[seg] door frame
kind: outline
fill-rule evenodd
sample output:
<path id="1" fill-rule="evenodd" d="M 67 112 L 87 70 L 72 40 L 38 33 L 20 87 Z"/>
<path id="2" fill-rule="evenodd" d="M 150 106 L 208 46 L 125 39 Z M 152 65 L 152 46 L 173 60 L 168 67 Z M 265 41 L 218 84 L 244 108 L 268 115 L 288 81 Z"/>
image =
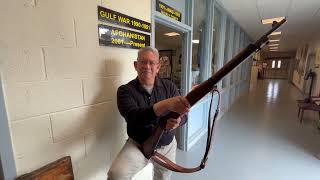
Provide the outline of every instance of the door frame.
<path id="1" fill-rule="evenodd" d="M 185 60 L 181 67 L 181 91 L 182 95 L 186 95 L 190 91 L 191 87 L 191 78 L 192 56 L 192 35 L 193 27 L 192 29 L 193 20 L 193 16 L 192 12 L 193 6 L 193 0 L 186 0 L 186 4 L 185 19 L 186 24 L 172 19 L 162 14 L 156 10 L 156 0 L 153 0 L 152 3 L 151 30 L 152 28 L 151 35 L 151 46 L 155 48 L 155 23 L 158 23 L 176 30 L 183 33 L 182 38 L 182 56 Z M 179 149 L 186 151 L 188 148 L 188 130 L 187 126 L 188 122 L 177 130 L 177 136 L 178 145 Z"/>
<path id="2" fill-rule="evenodd" d="M 156 4 L 157 0 L 153 0 L 151 6 L 152 4 L 151 29 L 151 46 L 155 47 L 155 23 L 158 23 L 176 30 L 183 33 L 182 40 L 182 55 L 184 59 L 181 68 L 181 91 L 182 95 L 186 95 L 190 91 L 192 87 L 192 49 L 193 27 L 194 0 L 185 0 L 185 8 L 184 23 L 174 20 L 162 14 L 156 10 Z M 207 132 L 207 128 L 206 121 L 208 114 L 207 112 L 209 107 L 209 98 L 205 97 L 198 103 L 193 108 L 193 112 L 188 113 L 188 117 L 187 123 L 178 129 L 177 133 L 178 147 L 182 150 L 187 151 Z M 215 0 L 204 0 L 206 7 L 206 11 L 208 15 L 204 17 L 207 24 L 204 29 L 205 33 L 204 44 L 207 45 L 203 49 L 201 56 L 202 62 L 201 60 L 202 70 L 201 79 L 204 80 L 208 79 L 211 74 L 211 67 L 213 35 L 214 8 Z M 194 133 L 188 128 L 193 127 L 194 122 L 201 123 L 201 127 Z M 189 133 L 192 133 L 191 137 Z"/>
<path id="3" fill-rule="evenodd" d="M 16 176 L 16 167 L 14 157 L 14 153 L 13 151 L 11 138 L 8 119 L 7 116 L 6 106 L 5 105 L 3 85 L 2 83 L 1 74 L 0 75 L 0 145 L 1 143 L 0 150 L 0 172 L 0 179 L 3 178 L 6 180 L 13 180 Z"/>

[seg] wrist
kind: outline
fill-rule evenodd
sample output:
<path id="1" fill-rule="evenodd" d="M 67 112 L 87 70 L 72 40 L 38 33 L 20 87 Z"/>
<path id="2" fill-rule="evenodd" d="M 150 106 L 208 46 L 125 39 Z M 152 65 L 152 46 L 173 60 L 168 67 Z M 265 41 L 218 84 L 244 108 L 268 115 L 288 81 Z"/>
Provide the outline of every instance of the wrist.
<path id="1" fill-rule="evenodd" d="M 162 100 L 164 101 L 160 101 L 156 103 L 153 105 L 153 109 L 156 115 L 159 116 L 165 112 L 167 112 L 169 110 L 168 107 L 168 103 L 165 102 L 168 100 Z"/>

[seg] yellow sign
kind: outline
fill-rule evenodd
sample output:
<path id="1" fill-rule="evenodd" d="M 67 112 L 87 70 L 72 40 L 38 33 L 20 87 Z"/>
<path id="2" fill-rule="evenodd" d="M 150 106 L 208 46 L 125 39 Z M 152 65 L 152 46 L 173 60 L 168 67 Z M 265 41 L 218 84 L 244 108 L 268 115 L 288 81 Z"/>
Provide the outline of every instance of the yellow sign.
<path id="1" fill-rule="evenodd" d="M 135 29 L 147 32 L 151 32 L 151 24 L 147 22 L 131 17 L 126 15 L 109 9 L 99 6 L 98 7 L 98 19 L 101 21 L 107 22 Z"/>
<path id="2" fill-rule="evenodd" d="M 139 49 L 150 45 L 150 35 L 148 35 L 120 28 L 110 26 L 101 24 L 100 23 L 98 27 L 99 35 L 99 44 L 103 46 L 124 47 L 124 48 Z"/>
<path id="3" fill-rule="evenodd" d="M 157 0 L 156 6 L 156 10 L 162 14 L 178 21 L 181 22 L 181 12 L 180 12 L 173 8 L 169 6 L 162 2 L 158 1 Z"/>

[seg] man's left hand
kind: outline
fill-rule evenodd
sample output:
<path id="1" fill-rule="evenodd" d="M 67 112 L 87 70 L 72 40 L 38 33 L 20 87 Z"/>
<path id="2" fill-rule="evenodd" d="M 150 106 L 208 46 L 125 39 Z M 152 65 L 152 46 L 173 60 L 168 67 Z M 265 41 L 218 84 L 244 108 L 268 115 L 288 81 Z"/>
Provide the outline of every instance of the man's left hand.
<path id="1" fill-rule="evenodd" d="M 178 127 L 179 127 L 181 120 L 180 116 L 179 118 L 175 119 L 171 118 L 167 120 L 166 129 L 167 130 L 172 130 L 177 128 Z"/>

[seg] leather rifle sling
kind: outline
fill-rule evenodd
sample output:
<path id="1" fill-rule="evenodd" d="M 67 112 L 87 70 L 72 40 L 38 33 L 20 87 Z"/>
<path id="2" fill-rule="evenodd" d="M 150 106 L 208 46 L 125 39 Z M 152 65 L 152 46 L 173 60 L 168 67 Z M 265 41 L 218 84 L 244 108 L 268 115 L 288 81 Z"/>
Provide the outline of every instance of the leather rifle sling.
<path id="1" fill-rule="evenodd" d="M 167 158 L 163 155 L 155 151 L 151 159 L 158 164 L 170 170 L 175 172 L 186 173 L 191 173 L 196 172 L 201 170 L 206 167 L 206 162 L 208 159 L 208 155 L 211 148 L 213 134 L 214 124 L 215 126 L 215 121 L 218 115 L 220 103 L 220 94 L 218 90 L 214 89 L 213 91 L 212 89 L 212 95 L 209 109 L 208 122 L 208 129 L 206 147 L 205 153 L 199 166 L 192 168 L 186 168 L 179 165 L 178 165 Z M 210 117 L 212 104 L 214 92 L 217 92 L 218 96 L 218 103 L 217 107 L 212 123 L 211 122 Z"/>

